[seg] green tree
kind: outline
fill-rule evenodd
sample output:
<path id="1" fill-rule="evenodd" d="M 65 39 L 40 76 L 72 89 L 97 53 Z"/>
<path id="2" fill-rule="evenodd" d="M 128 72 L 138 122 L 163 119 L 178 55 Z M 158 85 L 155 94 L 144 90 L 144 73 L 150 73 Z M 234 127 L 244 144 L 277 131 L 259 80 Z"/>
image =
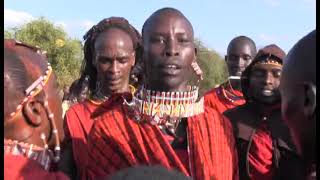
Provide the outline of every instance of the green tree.
<path id="1" fill-rule="evenodd" d="M 13 33 L 9 30 L 4 30 L 4 38 L 7 39 L 12 39 L 14 37 Z"/>
<path id="2" fill-rule="evenodd" d="M 53 68 L 57 76 L 59 86 L 62 87 L 69 85 L 76 79 L 78 78 L 82 59 L 83 59 L 81 42 L 79 40 L 70 38 L 61 26 L 56 26 L 51 22 L 47 20 L 43 17 L 40 18 L 23 25 L 15 29 L 13 33 L 16 39 L 34 46 L 39 46 L 43 50 L 47 52 L 47 57 Z"/>
<path id="3" fill-rule="evenodd" d="M 226 80 L 228 75 L 227 68 L 227 67 L 223 58 L 216 52 L 207 48 L 201 40 L 197 39 L 195 39 L 195 43 L 198 51 L 197 57 L 198 63 L 203 72 L 203 79 L 200 83 L 200 92 L 198 93 L 202 94 L 218 85 L 222 83 Z"/>

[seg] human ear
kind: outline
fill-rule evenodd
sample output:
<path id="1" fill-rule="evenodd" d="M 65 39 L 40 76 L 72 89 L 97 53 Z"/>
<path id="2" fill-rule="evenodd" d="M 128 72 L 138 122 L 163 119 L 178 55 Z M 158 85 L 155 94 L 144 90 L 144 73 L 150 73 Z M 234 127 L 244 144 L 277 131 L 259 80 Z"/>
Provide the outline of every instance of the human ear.
<path id="1" fill-rule="evenodd" d="M 134 67 L 135 65 L 136 60 L 136 56 L 135 52 L 133 52 L 132 57 L 132 62 L 131 67 Z"/>
<path id="2" fill-rule="evenodd" d="M 312 116 L 315 112 L 316 106 L 316 85 L 315 85 L 312 83 L 304 83 L 304 112 L 307 117 L 308 117 Z"/>
<path id="3" fill-rule="evenodd" d="M 25 118 L 27 122 L 36 127 L 40 125 L 45 118 L 46 120 L 47 116 L 46 111 L 43 104 L 40 102 L 36 100 L 29 100 L 24 106 L 22 110 L 23 111 L 23 115 L 27 118 Z"/>

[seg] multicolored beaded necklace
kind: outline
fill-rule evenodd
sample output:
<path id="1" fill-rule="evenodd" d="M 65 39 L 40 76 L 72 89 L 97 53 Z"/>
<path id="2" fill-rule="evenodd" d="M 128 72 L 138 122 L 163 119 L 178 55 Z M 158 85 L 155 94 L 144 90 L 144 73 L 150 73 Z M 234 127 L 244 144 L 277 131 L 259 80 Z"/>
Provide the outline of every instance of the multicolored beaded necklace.
<path id="1" fill-rule="evenodd" d="M 194 86 L 191 91 L 183 92 L 163 92 L 153 91 L 142 88 L 133 99 L 129 104 L 124 98 L 124 103 L 129 107 L 129 111 L 136 121 L 141 122 L 148 122 L 154 125 L 158 125 L 160 129 L 161 128 L 166 128 L 174 134 L 177 127 L 182 118 L 190 117 L 204 112 L 204 100 L 202 97 L 198 102 L 198 87 Z"/>

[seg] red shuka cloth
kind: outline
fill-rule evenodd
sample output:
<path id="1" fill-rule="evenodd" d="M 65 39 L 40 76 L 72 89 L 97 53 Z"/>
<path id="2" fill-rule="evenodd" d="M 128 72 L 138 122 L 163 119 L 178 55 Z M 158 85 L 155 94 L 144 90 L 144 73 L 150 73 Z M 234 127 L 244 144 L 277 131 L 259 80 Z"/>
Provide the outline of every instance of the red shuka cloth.
<path id="1" fill-rule="evenodd" d="M 67 143 L 71 141 L 72 144 L 73 158 L 77 167 L 77 173 L 80 177 L 84 177 L 83 173 L 86 167 L 88 157 L 87 144 L 87 137 L 93 124 L 93 120 L 90 117 L 92 113 L 99 106 L 95 104 L 94 105 L 91 101 L 87 100 L 86 101 L 72 105 L 65 115 L 65 123 L 64 127 L 65 135 L 65 140 Z"/>
<path id="2" fill-rule="evenodd" d="M 237 154 L 232 129 L 231 123 L 221 118 L 220 114 L 211 108 L 206 107 L 204 113 L 188 118 L 188 125 L 187 129 L 188 137 L 190 173 L 185 167 L 179 157 L 171 146 L 158 127 L 147 123 L 138 123 L 130 117 L 127 106 L 122 105 L 122 100 L 110 100 L 105 103 L 100 113 L 95 119 L 94 125 L 88 137 L 88 143 L 89 157 L 87 169 L 87 174 L 89 179 L 95 179 L 98 177 L 105 177 L 121 169 L 137 165 L 161 165 L 169 169 L 176 169 L 186 175 L 198 180 L 212 179 L 225 180 L 238 179 L 238 169 Z"/>
<path id="3" fill-rule="evenodd" d="M 267 127 L 266 122 L 262 121 L 256 132 L 253 136 L 252 143 L 249 151 L 248 158 L 250 168 L 250 174 L 251 180 L 272 180 L 273 175 L 272 156 L 273 147 L 272 142 L 271 134 Z"/>
<path id="4" fill-rule="evenodd" d="M 237 106 L 244 104 L 245 102 L 244 98 L 236 99 L 234 99 L 234 102 L 229 101 L 225 96 L 224 98 L 223 91 L 225 91 L 226 90 L 224 86 L 224 84 L 222 84 L 222 85 L 207 92 L 204 96 L 205 101 L 205 105 L 212 107 L 218 110 L 221 114 L 225 111 L 229 109 L 231 109 Z M 228 91 L 234 95 L 234 96 L 243 97 L 243 93 L 237 90 L 232 90 L 229 88 L 227 88 Z"/>
<path id="5" fill-rule="evenodd" d="M 32 160 L 20 155 L 10 155 L 5 154 L 4 157 L 4 179 L 9 180 L 23 180 L 27 179 L 42 180 L 70 180 L 67 176 L 60 172 L 51 172 L 47 171 L 36 161 Z"/>

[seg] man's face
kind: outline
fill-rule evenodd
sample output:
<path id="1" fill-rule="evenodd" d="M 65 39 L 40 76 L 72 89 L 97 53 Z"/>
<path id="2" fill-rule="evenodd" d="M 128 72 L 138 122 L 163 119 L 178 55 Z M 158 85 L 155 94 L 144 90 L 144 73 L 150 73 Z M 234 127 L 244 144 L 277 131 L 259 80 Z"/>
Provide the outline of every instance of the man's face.
<path id="1" fill-rule="evenodd" d="M 155 87 L 163 88 L 164 86 L 170 89 L 176 89 L 180 85 L 188 81 L 188 76 L 190 73 L 192 61 L 195 59 L 195 48 L 193 40 L 193 33 L 191 25 L 186 20 L 186 19 L 173 13 L 169 13 L 155 18 L 146 26 L 144 34 L 144 56 L 147 73 L 147 79 L 150 86 Z"/>
<path id="2" fill-rule="evenodd" d="M 246 41 L 240 41 L 233 44 L 232 44 L 225 58 L 228 69 L 229 75 L 232 76 L 241 76 L 241 74 L 245 69 L 251 62 L 254 56 L 253 47 L 251 47 L 251 44 Z"/>
<path id="3" fill-rule="evenodd" d="M 126 91 L 129 81 L 129 76 L 131 69 L 134 65 L 135 61 L 135 55 L 133 45 L 131 38 L 127 33 L 120 29 L 116 28 L 111 28 L 98 35 L 94 45 L 95 53 L 94 60 L 94 64 L 97 70 L 98 78 L 103 85 L 101 86 L 108 91 L 114 93 L 120 93 Z"/>
<path id="4" fill-rule="evenodd" d="M 256 64 L 252 69 L 249 79 L 249 91 L 252 97 L 260 102 L 268 104 L 272 104 L 280 100 L 280 96 L 278 88 L 280 83 L 280 79 L 282 68 L 282 66 L 271 64 Z"/>

